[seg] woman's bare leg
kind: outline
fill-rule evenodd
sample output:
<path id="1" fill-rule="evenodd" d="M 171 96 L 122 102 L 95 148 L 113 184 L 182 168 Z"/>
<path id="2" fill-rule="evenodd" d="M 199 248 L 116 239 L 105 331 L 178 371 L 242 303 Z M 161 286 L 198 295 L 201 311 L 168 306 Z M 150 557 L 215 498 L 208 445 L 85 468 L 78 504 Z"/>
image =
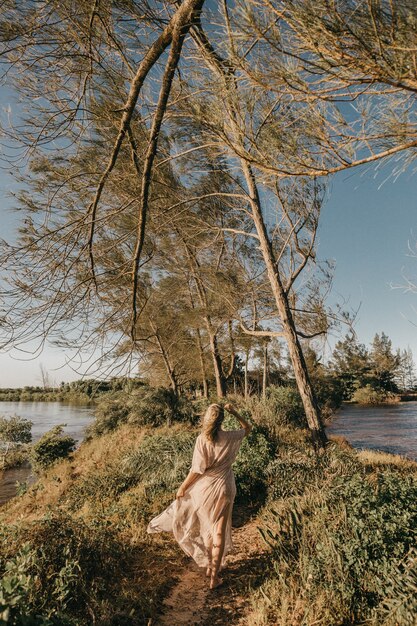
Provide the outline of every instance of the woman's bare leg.
<path id="1" fill-rule="evenodd" d="M 207 576 L 211 576 L 212 564 L 212 553 L 213 543 L 213 539 L 214 538 L 210 537 L 207 547 L 208 556 L 209 564 L 206 570 L 206 574 Z"/>
<path id="2" fill-rule="evenodd" d="M 228 517 L 228 509 L 218 521 L 214 527 L 212 553 L 212 564 L 210 588 L 216 587 L 220 582 L 218 575 L 220 568 L 225 546 L 225 540 L 226 528 Z"/>

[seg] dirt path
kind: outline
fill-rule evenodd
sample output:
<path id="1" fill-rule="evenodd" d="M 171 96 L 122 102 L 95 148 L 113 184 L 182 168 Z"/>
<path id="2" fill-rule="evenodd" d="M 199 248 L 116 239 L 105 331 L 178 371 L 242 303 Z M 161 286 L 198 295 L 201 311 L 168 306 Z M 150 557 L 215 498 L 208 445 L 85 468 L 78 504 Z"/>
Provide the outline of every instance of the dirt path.
<path id="1" fill-rule="evenodd" d="M 244 624 L 243 617 L 248 603 L 246 591 L 249 585 L 253 587 L 257 586 L 261 581 L 265 572 L 265 565 L 267 561 L 266 548 L 257 528 L 258 522 L 255 515 L 245 522 L 242 517 L 244 511 L 237 508 L 234 516 L 232 534 L 234 549 L 227 559 L 227 566 L 223 573 L 224 584 L 217 589 L 212 591 L 208 589 L 208 580 L 201 569 L 190 559 L 188 567 L 181 572 L 179 580 L 164 602 L 163 614 L 151 625 L 158 626 L 192 626 L 235 625 Z"/>

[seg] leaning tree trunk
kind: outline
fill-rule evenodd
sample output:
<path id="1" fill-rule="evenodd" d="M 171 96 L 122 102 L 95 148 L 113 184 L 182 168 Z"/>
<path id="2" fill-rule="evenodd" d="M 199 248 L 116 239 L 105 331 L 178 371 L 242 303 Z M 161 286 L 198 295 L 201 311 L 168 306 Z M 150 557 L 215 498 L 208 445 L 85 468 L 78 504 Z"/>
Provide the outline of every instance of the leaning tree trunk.
<path id="1" fill-rule="evenodd" d="M 178 382 L 173 368 L 170 361 L 169 356 L 167 352 L 164 347 L 160 337 L 157 332 L 153 324 L 150 325 L 155 334 L 161 356 L 163 360 L 168 377 L 170 381 L 170 385 L 176 397 L 179 397 L 180 393 Z"/>
<path id="2" fill-rule="evenodd" d="M 321 418 L 320 412 L 308 372 L 302 349 L 296 330 L 295 324 L 288 300 L 288 296 L 285 290 L 278 270 L 276 261 L 261 210 L 260 200 L 253 174 L 249 165 L 242 159 L 241 164 L 248 188 L 253 218 L 260 243 L 260 247 L 266 266 L 269 280 L 283 328 L 284 335 L 287 343 L 297 385 L 303 404 L 308 425 L 311 432 L 313 443 L 316 447 L 324 448 L 327 443 L 327 439 Z"/>
<path id="3" fill-rule="evenodd" d="M 245 153 L 244 142 L 235 111 L 234 96 L 239 100 L 239 96 L 236 92 L 236 85 L 233 68 L 210 46 L 201 27 L 201 23 L 197 21 L 197 28 L 192 29 L 191 33 L 205 60 L 224 80 L 224 99 L 229 108 L 229 119 L 236 144 L 240 144 L 238 156 L 248 189 L 253 219 L 259 239 L 261 249 L 278 312 L 283 326 L 283 330 L 287 343 L 298 389 L 300 393 L 314 446 L 323 448 L 327 444 L 327 439 L 321 419 L 320 411 L 314 393 L 288 301 L 288 295 L 285 290 L 278 270 L 277 263 L 262 214 L 260 198 L 253 173 L 250 165 L 241 154 Z M 234 92 L 230 98 L 230 91 Z"/>

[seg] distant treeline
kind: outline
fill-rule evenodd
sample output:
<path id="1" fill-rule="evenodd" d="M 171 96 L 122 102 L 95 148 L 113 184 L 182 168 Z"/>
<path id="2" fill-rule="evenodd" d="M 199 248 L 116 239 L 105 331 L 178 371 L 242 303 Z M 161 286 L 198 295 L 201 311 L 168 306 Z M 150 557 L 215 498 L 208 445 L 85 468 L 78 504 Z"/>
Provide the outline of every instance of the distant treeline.
<path id="1" fill-rule="evenodd" d="M 398 401 L 401 394 L 410 396 L 417 391 L 417 381 L 415 363 L 410 349 L 394 349 L 390 338 L 383 332 L 375 335 L 369 347 L 359 342 L 354 333 L 350 332 L 336 344 L 330 359 L 325 364 L 311 342 L 304 342 L 303 350 L 307 368 L 319 402 L 323 396 L 333 398 L 332 404 L 336 406 L 343 400 L 350 400 L 366 404 Z M 22 388 L 0 389 L 0 401 L 56 401 L 86 403 L 94 402 L 100 395 L 123 391 L 128 393 L 148 384 L 148 374 L 153 388 L 169 388 L 176 397 L 196 398 L 203 397 L 217 398 L 215 375 L 208 370 L 203 385 L 198 369 L 194 370 L 194 377 L 181 384 L 171 384 L 160 367 L 153 370 L 148 370 L 146 378 L 134 377 L 115 377 L 108 380 L 84 379 L 67 383 L 62 382 L 59 387 L 41 386 L 26 386 Z M 293 387 L 294 376 L 290 360 L 285 353 L 283 343 L 265 341 L 261 351 L 253 349 L 245 354 L 237 348 L 234 363 L 226 384 L 227 392 L 249 397 L 262 395 L 265 399 L 269 387 Z"/>
<path id="2" fill-rule="evenodd" d="M 57 401 L 78 402 L 82 403 L 89 402 L 93 402 L 101 393 L 116 391 L 127 391 L 136 389 L 146 383 L 142 379 L 136 378 L 119 377 L 104 381 L 93 379 L 87 379 L 75 381 L 67 383 L 63 382 L 57 387 L 26 386 L 21 388 L 6 388 L 0 389 L 0 401 Z"/>

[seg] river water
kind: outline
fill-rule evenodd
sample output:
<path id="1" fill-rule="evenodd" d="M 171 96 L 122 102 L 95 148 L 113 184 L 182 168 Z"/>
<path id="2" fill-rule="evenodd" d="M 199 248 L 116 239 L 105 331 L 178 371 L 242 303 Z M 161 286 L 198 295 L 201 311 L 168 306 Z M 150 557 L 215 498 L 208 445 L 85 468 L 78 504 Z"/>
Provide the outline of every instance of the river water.
<path id="1" fill-rule="evenodd" d="M 46 432 L 55 426 L 61 424 L 65 424 L 64 433 L 74 438 L 78 444 L 82 441 L 86 427 L 94 418 L 93 409 L 84 406 L 63 404 L 59 402 L 0 402 L 0 415 L 9 417 L 16 414 L 33 422 L 32 431 L 32 443 L 36 441 Z M 32 483 L 35 479 L 28 464 L 20 467 L 7 470 L 0 475 L 0 505 L 8 500 L 16 494 L 16 481 Z"/>
<path id="2" fill-rule="evenodd" d="M 352 405 L 346 404 L 335 415 L 331 424 L 326 430 L 328 434 L 340 435 L 344 437 L 356 448 L 367 448 L 384 451 L 406 456 L 417 461 L 417 401 L 387 405 L 369 406 Z"/>

